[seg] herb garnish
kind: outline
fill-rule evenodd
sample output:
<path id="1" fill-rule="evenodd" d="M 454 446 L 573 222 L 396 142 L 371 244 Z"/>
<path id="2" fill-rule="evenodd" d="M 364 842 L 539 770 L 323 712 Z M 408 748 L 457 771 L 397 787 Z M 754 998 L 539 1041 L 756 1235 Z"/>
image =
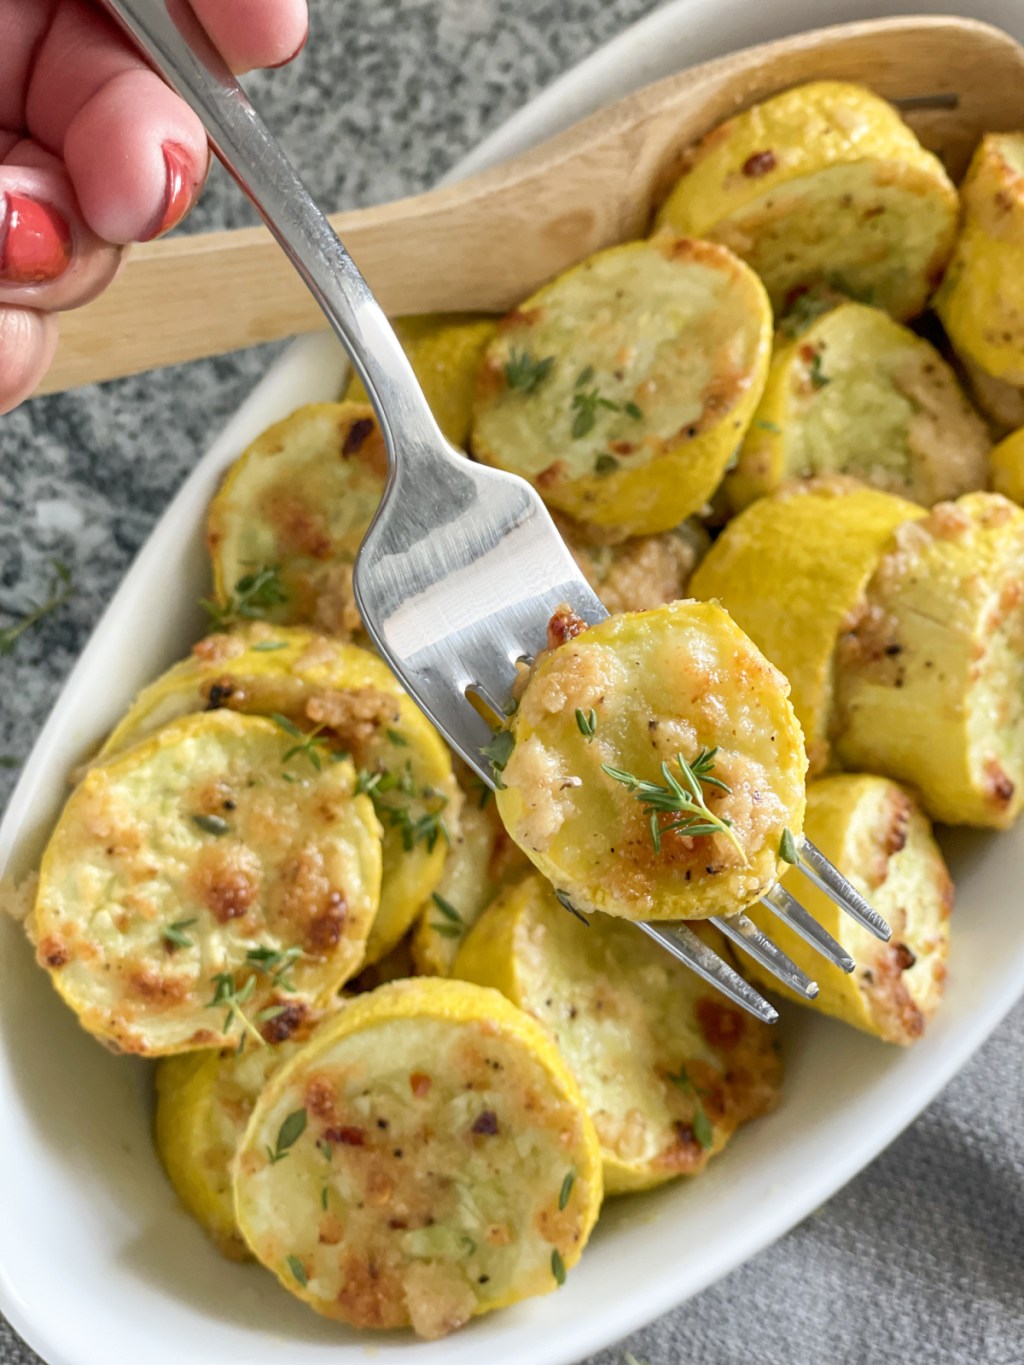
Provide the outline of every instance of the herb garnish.
<path id="1" fill-rule="evenodd" d="M 515 746 L 515 738 L 511 730 L 498 730 L 487 744 L 481 747 L 480 751 L 483 756 L 490 760 L 494 785 L 499 790 L 504 790 L 504 784 L 501 778 L 501 774 L 504 770 Z"/>
<path id="2" fill-rule="evenodd" d="M 773 434 L 781 434 L 781 428 L 774 422 L 768 420 L 760 419 L 754 425 L 758 428 Z"/>
<path id="3" fill-rule="evenodd" d="M 288 648 L 287 642 L 283 641 L 268 640 L 252 645 L 251 648 L 253 652 L 273 652 Z"/>
<path id="4" fill-rule="evenodd" d="M 270 717 L 276 725 L 298 742 L 285 752 L 282 761 L 287 764 L 293 757 L 300 756 L 306 758 L 316 771 L 322 771 L 321 750 L 327 749 L 327 741 L 321 737 L 322 725 L 318 725 L 311 731 L 305 732 L 286 717 L 274 711 Z M 344 756 L 331 754 L 332 761 L 337 761 Z"/>
<path id="5" fill-rule="evenodd" d="M 397 729 L 389 728 L 386 732 L 389 739 L 394 746 L 407 748 L 409 744 L 408 740 Z"/>
<path id="6" fill-rule="evenodd" d="M 205 598 L 201 604 L 208 614 L 213 625 L 217 627 L 223 627 L 238 619 L 262 619 L 271 608 L 288 603 L 289 597 L 280 576 L 280 569 L 276 566 L 266 566 L 238 578 L 233 591 L 223 604 Z"/>
<path id="7" fill-rule="evenodd" d="M 558 1201 L 558 1207 L 559 1211 L 563 1211 L 567 1206 L 575 1180 L 575 1171 L 570 1169 L 567 1173 L 563 1181 L 560 1191 Z"/>
<path id="8" fill-rule="evenodd" d="M 643 412 L 635 402 L 631 401 L 619 404 L 603 396 L 596 386 L 589 388 L 594 378 L 594 366 L 588 365 L 580 372 L 575 381 L 572 402 L 573 421 L 571 427 L 571 434 L 574 439 L 580 439 L 593 429 L 599 408 L 614 412 L 624 412 L 634 420 L 642 420 Z M 601 459 L 612 460 L 613 456 L 599 456 L 596 473 L 609 472 L 609 466 L 601 467 Z"/>
<path id="9" fill-rule="evenodd" d="M 444 937 L 455 938 L 461 936 L 465 930 L 465 925 L 461 915 L 451 903 L 435 891 L 432 895 L 432 900 L 447 922 L 435 921 L 431 922 L 431 927 Z"/>
<path id="10" fill-rule="evenodd" d="M 552 1251 L 551 1258 L 551 1267 L 552 1273 L 558 1285 L 560 1286 L 564 1285 L 566 1278 L 566 1272 L 563 1259 L 557 1248 Z"/>
<path id="11" fill-rule="evenodd" d="M 523 393 L 531 392 L 548 377 L 555 363 L 554 355 L 535 360 L 529 349 L 518 353 L 514 347 L 510 353 L 509 360 L 505 363 L 504 370 L 507 387 L 511 390 Z"/>
<path id="12" fill-rule="evenodd" d="M 689 1076 L 685 1068 L 681 1067 L 677 1074 L 670 1074 L 668 1079 L 679 1088 L 691 1095 L 694 1107 L 692 1126 L 695 1138 L 703 1149 L 707 1150 L 712 1147 L 714 1139 L 713 1126 L 701 1099 L 701 1093 Z"/>
<path id="13" fill-rule="evenodd" d="M 297 989 L 292 982 L 285 980 L 286 974 L 302 955 L 302 949 L 294 945 L 286 949 L 277 950 L 262 946 L 247 951 L 246 962 L 251 964 L 260 972 L 270 977 L 272 985 L 286 992 L 292 993 Z"/>
<path id="14" fill-rule="evenodd" d="M 265 1041 L 253 1021 L 248 1018 L 245 1007 L 252 996 L 256 986 L 256 976 L 250 976 L 241 987 L 237 987 L 232 972 L 221 972 L 212 977 L 215 989 L 213 997 L 207 1004 L 207 1008 L 226 1007 L 226 1013 L 222 1028 L 224 1034 L 230 1033 L 236 1014 L 242 1025 L 243 1032 L 239 1048 L 243 1045 L 247 1035 L 255 1038 L 261 1046 L 266 1046 Z M 271 1007 L 271 1011 L 263 1011 L 255 1018 L 260 1022 L 280 1012 L 280 1007 Z"/>
<path id="15" fill-rule="evenodd" d="M 199 814 L 192 816 L 193 823 L 203 831 L 214 836 L 219 837 L 229 832 L 228 822 L 219 816 L 211 814 Z"/>
<path id="16" fill-rule="evenodd" d="M 608 453 L 601 453 L 596 457 L 594 467 L 594 473 L 599 476 L 604 476 L 615 472 L 619 467 L 619 461 L 612 455 Z"/>
<path id="17" fill-rule="evenodd" d="M 779 857 L 786 862 L 794 865 L 799 862 L 799 854 L 794 836 L 789 829 L 785 828 L 782 834 L 779 847 Z"/>
<path id="18" fill-rule="evenodd" d="M 72 583 L 70 570 L 62 561 L 54 560 L 53 565 L 54 576 L 51 582 L 47 599 L 41 603 L 30 603 L 24 614 L 0 631 L 0 655 L 7 655 L 13 652 L 21 635 L 54 612 L 75 594 L 76 589 Z"/>
<path id="19" fill-rule="evenodd" d="M 808 290 L 798 296 L 792 303 L 778 324 L 778 331 L 790 339 L 794 339 L 810 326 L 821 316 L 835 307 L 836 301 L 812 290 Z"/>
<path id="20" fill-rule="evenodd" d="M 286 1258 L 287 1264 L 292 1274 L 301 1287 L 307 1287 L 308 1279 L 305 1268 L 301 1260 L 297 1256 L 289 1254 Z"/>
<path id="21" fill-rule="evenodd" d="M 266 1150 L 271 1164 L 275 1164 L 285 1158 L 288 1154 L 289 1150 L 302 1135 L 307 1127 L 307 1110 L 303 1108 L 287 1115 L 280 1126 L 274 1149 L 267 1145 Z"/>
<path id="22" fill-rule="evenodd" d="M 575 713 L 576 722 L 579 730 L 585 739 L 589 741 L 593 739 L 596 733 L 598 722 L 597 712 L 592 708 L 586 713 L 580 708 L 576 708 Z"/>
<path id="23" fill-rule="evenodd" d="M 723 834 L 728 837 L 747 864 L 748 859 L 727 817 L 716 815 L 707 805 L 701 784 L 712 785 L 730 794 L 731 787 L 710 774 L 715 762 L 717 747 L 710 750 L 702 749 L 691 764 L 678 753 L 676 759 L 685 787 L 674 775 L 667 762 L 660 763 L 664 784 L 643 780 L 629 773 L 602 763 L 602 770 L 612 779 L 625 785 L 649 813 L 651 837 L 655 853 L 660 855 L 662 835 L 676 831 L 691 836 Z M 678 814 L 680 818 L 661 826 L 659 814 Z"/>
<path id="24" fill-rule="evenodd" d="M 161 931 L 162 938 L 170 947 L 193 947 L 193 941 L 183 931 L 197 922 L 196 918 L 192 918 L 178 921 L 163 927 Z"/>
<path id="25" fill-rule="evenodd" d="M 831 382 L 831 378 L 823 373 L 822 366 L 822 357 L 820 352 L 815 351 L 809 363 L 809 376 L 813 387 L 820 389 Z"/>

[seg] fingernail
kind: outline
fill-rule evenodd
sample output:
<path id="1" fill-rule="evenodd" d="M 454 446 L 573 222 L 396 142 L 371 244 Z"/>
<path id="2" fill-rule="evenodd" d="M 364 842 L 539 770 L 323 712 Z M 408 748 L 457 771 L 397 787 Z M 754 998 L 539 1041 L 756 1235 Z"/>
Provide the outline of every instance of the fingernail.
<path id="1" fill-rule="evenodd" d="M 162 149 L 165 168 L 165 196 L 161 215 L 155 227 L 142 240 L 152 240 L 176 225 L 184 216 L 191 201 L 194 185 L 191 156 L 184 148 L 172 143 L 165 143 Z"/>
<path id="2" fill-rule="evenodd" d="M 268 67 L 267 69 L 279 69 L 287 65 L 294 60 L 302 52 L 306 45 L 309 37 L 309 26 L 307 21 L 306 31 L 301 41 L 292 54 L 285 59 Z"/>
<path id="3" fill-rule="evenodd" d="M 4 212 L 0 224 L 0 283 L 14 285 L 28 285 L 49 282 L 58 279 L 71 264 L 72 238 L 70 228 L 64 217 L 53 208 L 23 195 L 8 192 L 4 197 Z"/>

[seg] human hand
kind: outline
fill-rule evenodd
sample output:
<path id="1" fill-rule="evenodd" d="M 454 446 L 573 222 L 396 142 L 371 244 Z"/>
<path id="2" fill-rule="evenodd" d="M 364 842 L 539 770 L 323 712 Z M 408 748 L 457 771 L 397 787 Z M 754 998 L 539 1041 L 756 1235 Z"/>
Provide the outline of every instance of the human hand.
<path id="1" fill-rule="evenodd" d="M 0 413 L 9 411 L 32 392 L 51 362 L 58 339 L 57 312 L 87 303 L 112 281 L 125 243 L 150 240 L 175 226 L 188 213 L 206 177 L 210 156 L 199 119 L 145 64 L 109 18 L 90 0 L 0 0 Z M 308 29 L 306 0 L 192 0 L 193 8 L 229 65 L 238 73 L 259 66 L 283 65 L 302 49 Z"/>

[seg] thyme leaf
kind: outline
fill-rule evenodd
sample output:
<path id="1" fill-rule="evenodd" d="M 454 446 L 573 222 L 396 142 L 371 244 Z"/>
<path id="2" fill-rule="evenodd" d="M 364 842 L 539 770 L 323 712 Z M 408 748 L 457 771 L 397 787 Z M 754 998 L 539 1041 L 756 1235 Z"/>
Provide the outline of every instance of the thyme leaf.
<path id="1" fill-rule="evenodd" d="M 223 603 L 210 599 L 201 601 L 214 627 L 221 629 L 238 620 L 263 619 L 273 607 L 286 604 L 290 597 L 281 579 L 279 567 L 272 565 L 262 567 L 239 578 L 230 594 Z"/>
<path id="2" fill-rule="evenodd" d="M 550 374 L 555 362 L 554 356 L 535 359 L 529 350 L 519 352 L 513 348 L 504 367 L 505 380 L 509 390 L 524 393 L 530 393 L 540 385 Z"/>
<path id="3" fill-rule="evenodd" d="M 271 1164 L 275 1164 L 286 1157 L 290 1149 L 306 1130 L 307 1124 L 307 1110 L 303 1108 L 287 1115 L 280 1126 L 274 1148 L 267 1146 L 266 1150 Z"/>

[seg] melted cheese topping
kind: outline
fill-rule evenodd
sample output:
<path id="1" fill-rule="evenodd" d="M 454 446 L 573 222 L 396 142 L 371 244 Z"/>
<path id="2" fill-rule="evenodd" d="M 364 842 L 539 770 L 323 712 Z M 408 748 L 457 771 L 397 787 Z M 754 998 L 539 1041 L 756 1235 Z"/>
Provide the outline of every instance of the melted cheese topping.
<path id="1" fill-rule="evenodd" d="M 699 918 L 735 911 L 757 899 L 779 877 L 778 847 L 784 828 L 798 836 L 802 826 L 805 759 L 802 734 L 788 700 L 788 685 L 718 605 L 682 601 L 651 612 L 612 617 L 545 655 L 531 676 L 512 724 L 516 744 L 505 768 L 497 806 L 510 833 L 540 870 L 582 910 L 595 909 L 631 918 Z M 691 763 L 702 749 L 717 749 L 712 775 L 731 790 L 706 784 L 703 795 L 714 816 L 731 822 L 730 833 L 692 835 L 666 829 L 671 817 L 661 818 L 660 849 L 656 850 L 648 813 L 627 787 L 607 774 L 605 766 L 663 784 L 662 762 L 678 775 L 677 754 Z M 597 716 L 596 737 L 587 741 L 577 724 L 576 709 Z"/>
<path id="2" fill-rule="evenodd" d="M 242 1015 L 227 1002 L 212 1004 L 219 987 L 248 992 L 238 1006 L 255 1026 L 264 1010 L 317 1004 L 335 992 L 360 963 L 380 891 L 380 827 L 368 798 L 355 795 L 355 774 L 350 762 L 323 762 L 319 770 L 301 756 L 285 759 L 293 739 L 267 720 L 215 712 L 180 720 L 117 760 L 91 770 L 66 805 L 43 860 L 36 904 L 27 926 L 40 960 L 85 1027 L 123 1051 L 157 1054 L 240 1041 Z M 263 956 L 269 952 L 295 956 L 279 975 Z"/>

